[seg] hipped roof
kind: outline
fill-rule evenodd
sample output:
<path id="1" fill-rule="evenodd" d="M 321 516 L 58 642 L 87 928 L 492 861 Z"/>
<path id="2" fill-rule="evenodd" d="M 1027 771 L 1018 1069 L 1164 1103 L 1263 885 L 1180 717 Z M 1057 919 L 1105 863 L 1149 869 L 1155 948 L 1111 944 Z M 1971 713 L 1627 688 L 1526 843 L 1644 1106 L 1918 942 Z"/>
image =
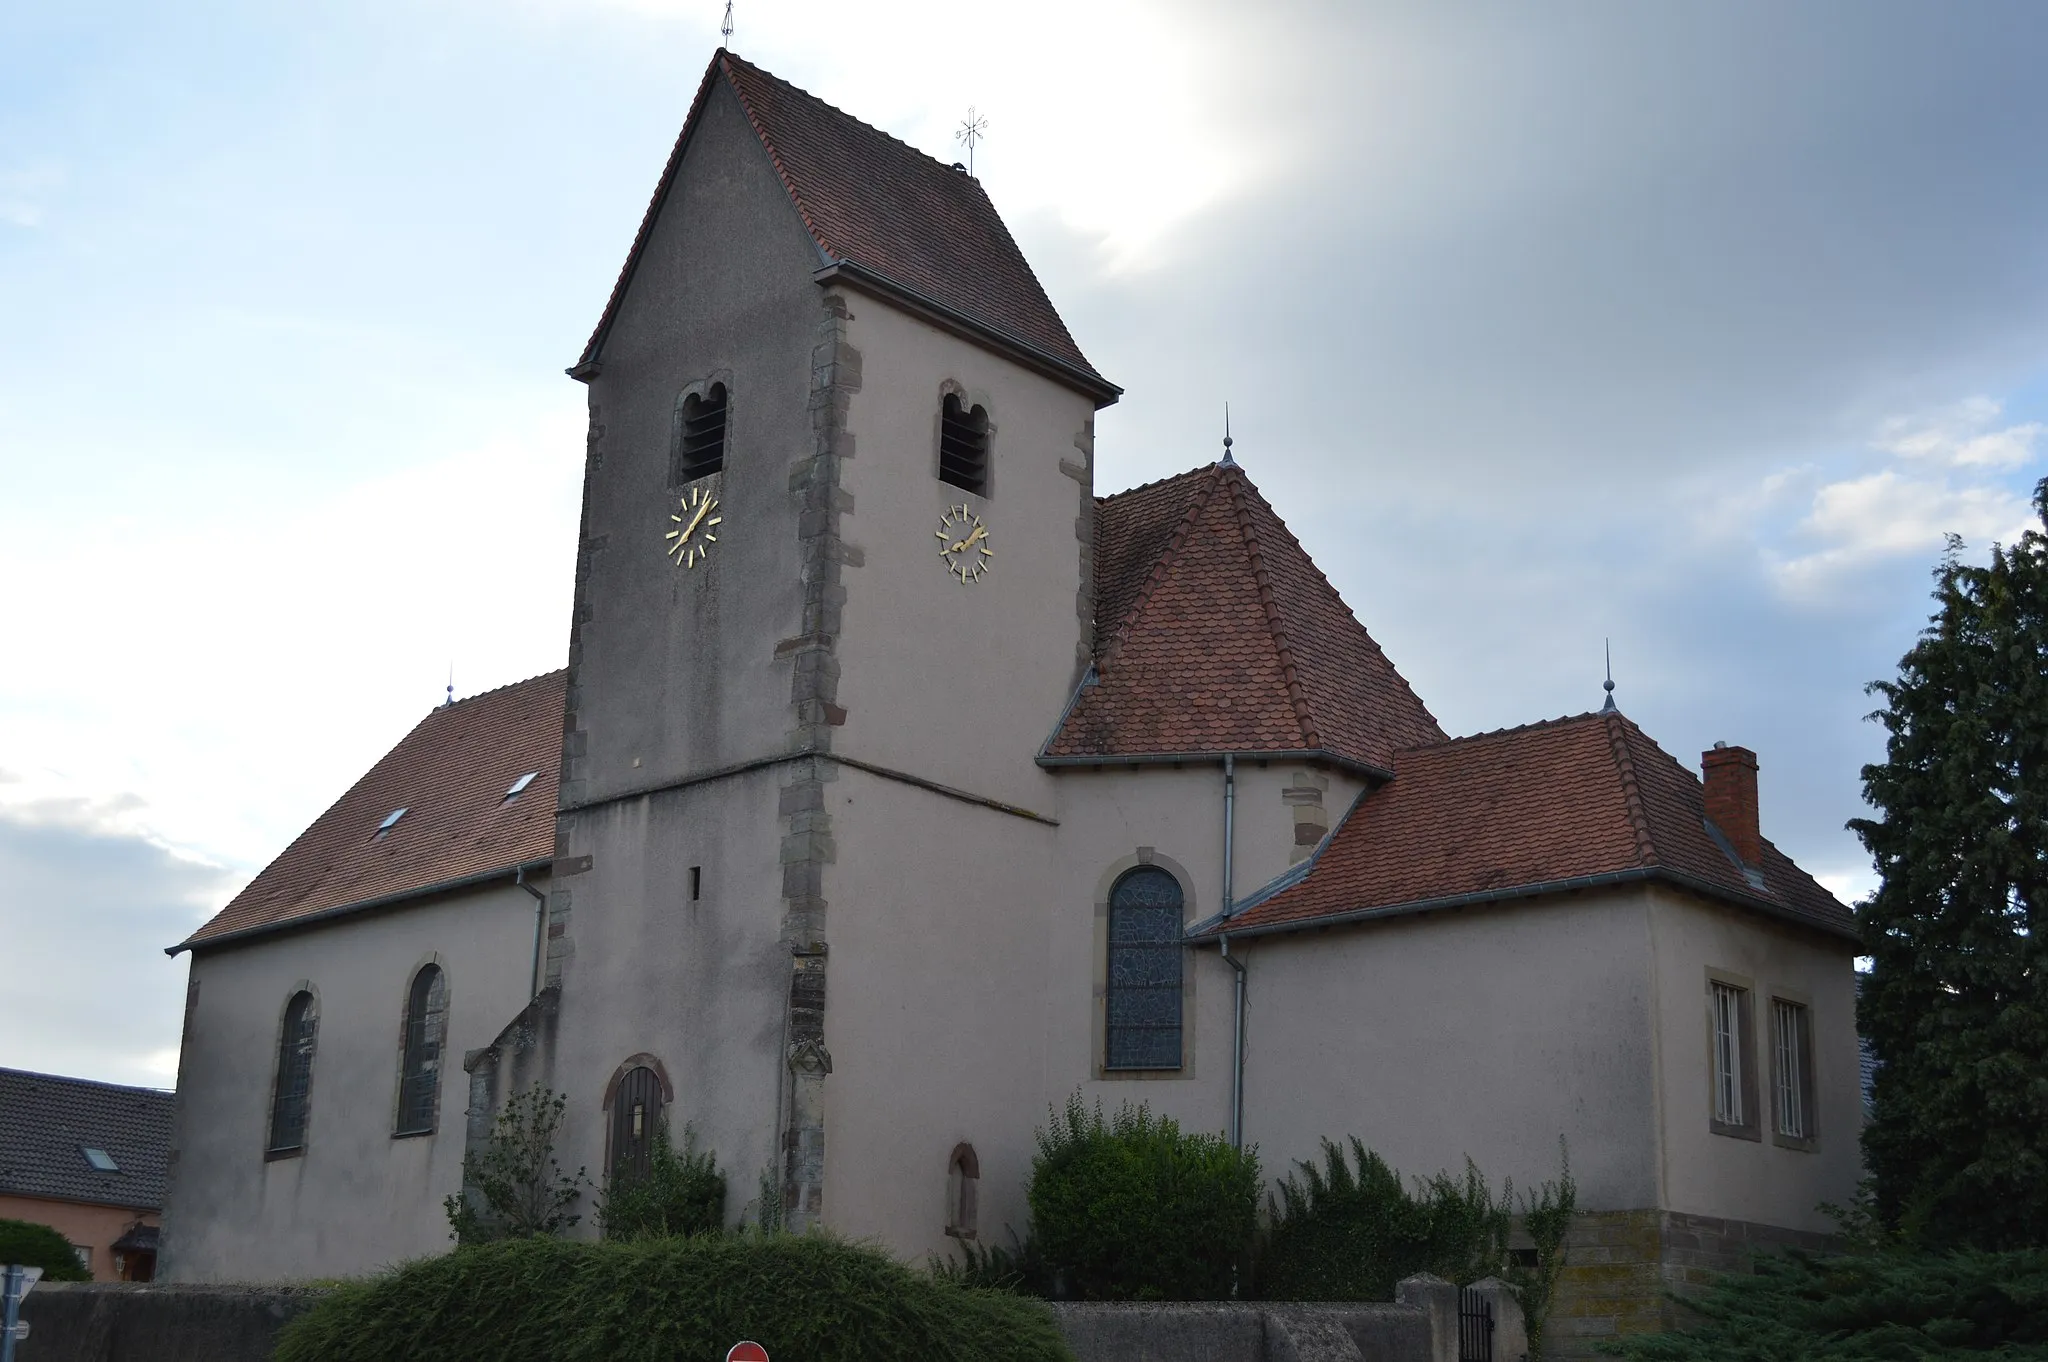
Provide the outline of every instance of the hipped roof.
<path id="1" fill-rule="evenodd" d="M 1240 467 L 1221 463 L 1097 500 L 1095 549 L 1096 631 L 1094 668 L 1041 755 L 1048 766 L 1107 758 L 1216 753 L 1314 752 L 1384 772 L 1398 749 L 1443 739 L 1442 729 Z"/>
<path id="2" fill-rule="evenodd" d="M 1082 354 L 977 178 L 941 162 L 721 48 L 708 68 L 597 326 L 572 373 L 582 377 L 601 357 L 602 349 L 712 91 L 722 84 L 735 94 L 818 250 L 821 275 L 838 269 L 843 277 L 901 300 L 929 308 L 1089 393 L 1099 403 L 1112 402 L 1121 390 L 1102 377 Z"/>
<path id="3" fill-rule="evenodd" d="M 1394 756 L 1392 779 L 1362 796 L 1312 859 L 1245 901 L 1228 922 L 1215 918 L 1196 929 L 1201 936 L 1294 930 L 1445 907 L 1630 882 L 1659 881 L 1853 940 L 1857 936 L 1853 913 L 1768 841 L 1753 878 L 1707 818 L 1701 781 L 1617 711 L 1560 719 L 1401 751 Z"/>
<path id="4" fill-rule="evenodd" d="M 566 672 L 556 671 L 434 709 L 219 912 L 174 951 L 210 944 L 545 862 L 552 856 Z M 538 773 L 517 796 L 506 798 L 510 786 L 528 772 Z M 380 823 L 400 807 L 407 812 L 383 835 L 376 834 Z"/>

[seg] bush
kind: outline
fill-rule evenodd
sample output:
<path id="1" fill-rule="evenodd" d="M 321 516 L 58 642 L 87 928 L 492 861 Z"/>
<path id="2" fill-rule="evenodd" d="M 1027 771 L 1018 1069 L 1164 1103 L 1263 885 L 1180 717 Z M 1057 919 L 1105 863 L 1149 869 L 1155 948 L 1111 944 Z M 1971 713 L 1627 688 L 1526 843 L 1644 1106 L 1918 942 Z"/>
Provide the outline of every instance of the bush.
<path id="1" fill-rule="evenodd" d="M 43 1268 L 43 1279 L 49 1281 L 90 1281 L 90 1274 L 79 1263 L 77 1255 L 63 1235 L 53 1228 L 36 1222 L 0 1219 L 0 1264 Z"/>
<path id="2" fill-rule="evenodd" d="M 564 1173 L 554 1155 L 554 1142 L 563 1120 L 566 1098 L 536 1084 L 527 1091 L 513 1095 L 497 1119 L 485 1146 L 463 1162 L 463 1193 L 444 1198 L 443 1206 L 451 1228 L 450 1235 L 460 1244 L 476 1244 L 500 1239 L 558 1235 L 576 1224 L 581 1217 L 571 1210 L 589 1180 L 583 1167 L 572 1175 Z"/>
<path id="3" fill-rule="evenodd" d="M 479 1358 L 561 1362 L 717 1358 L 741 1338 L 757 1340 L 775 1357 L 817 1362 L 895 1362 L 921 1356 L 964 1362 L 1071 1362 L 1048 1309 L 1040 1302 L 997 1292 L 966 1289 L 905 1268 L 878 1251 L 815 1234 L 702 1236 L 591 1243 L 535 1238 L 468 1247 L 343 1287 L 284 1329 L 275 1362 L 476 1362 Z"/>
<path id="4" fill-rule="evenodd" d="M 1499 1271 L 1505 1259 L 1512 1204 L 1505 1193 L 1497 1202 L 1476 1167 L 1468 1159 L 1462 1179 L 1443 1173 L 1418 1183 L 1415 1195 L 1386 1161 L 1353 1136 L 1349 1142 L 1356 1171 L 1341 1145 L 1323 1140 L 1324 1169 L 1303 1161 L 1280 1187 L 1258 1268 L 1259 1293 L 1269 1299 L 1385 1301 L 1393 1299 L 1395 1285 L 1407 1276 L 1426 1271 L 1462 1285 Z"/>
<path id="5" fill-rule="evenodd" d="M 619 1239 L 716 1233 L 723 1229 L 727 1189 L 724 1175 L 718 1171 L 714 1153 L 697 1151 L 693 1128 L 685 1126 L 681 1153 L 674 1150 L 665 1121 L 656 1126 L 646 1176 L 623 1182 L 615 1176 L 596 1208 L 599 1225 L 606 1238 Z"/>
<path id="6" fill-rule="evenodd" d="M 1602 1345 L 1611 1355 L 1662 1362 L 1872 1362 L 1882 1359 L 1962 1359 L 1994 1356 L 2005 1362 L 2048 1358 L 2048 1250 L 2000 1253 L 1913 1254 L 1894 1252 L 1818 1258 L 1799 1253 L 1758 1258 L 1753 1275 L 1731 1274 L 1720 1278 L 1704 1297 L 1688 1301 L 1699 1321 L 1683 1331 L 1635 1337 Z"/>
<path id="7" fill-rule="evenodd" d="M 1147 1107 L 1126 1104 L 1108 1121 L 1099 1106 L 1088 1112 L 1077 1093 L 1038 1135 L 1029 1195 L 1034 1245 L 1059 1293 L 1087 1299 L 1216 1299 L 1232 1295 L 1256 1226 L 1261 1175 L 1255 1149 L 1238 1151 L 1219 1135 L 1184 1134 L 1173 1120 L 1154 1117 Z"/>

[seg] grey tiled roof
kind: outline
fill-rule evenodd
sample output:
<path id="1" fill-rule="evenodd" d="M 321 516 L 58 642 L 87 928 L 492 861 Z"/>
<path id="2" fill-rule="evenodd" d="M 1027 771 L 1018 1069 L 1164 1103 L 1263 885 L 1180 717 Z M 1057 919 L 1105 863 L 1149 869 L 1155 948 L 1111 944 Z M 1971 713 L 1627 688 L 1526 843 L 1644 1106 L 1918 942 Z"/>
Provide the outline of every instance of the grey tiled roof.
<path id="1" fill-rule="evenodd" d="M 174 1093 L 0 1068 L 0 1193 L 142 1209 L 159 1209 L 164 1201 Z M 117 1171 L 103 1172 L 91 1166 L 81 1150 L 86 1147 L 103 1150 L 115 1161 Z"/>

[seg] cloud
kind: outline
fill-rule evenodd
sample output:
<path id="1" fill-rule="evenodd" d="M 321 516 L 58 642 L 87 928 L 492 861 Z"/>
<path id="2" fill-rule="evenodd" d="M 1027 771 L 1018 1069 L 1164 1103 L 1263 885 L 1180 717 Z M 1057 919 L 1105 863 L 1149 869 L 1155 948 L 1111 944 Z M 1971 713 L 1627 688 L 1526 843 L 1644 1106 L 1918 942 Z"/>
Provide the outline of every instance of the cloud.
<path id="1" fill-rule="evenodd" d="M 163 1087 L 174 1085 L 186 966 L 162 951 L 196 928 L 233 882 L 224 869 L 173 850 L 134 829 L 141 801 L 132 797 L 115 800 L 60 798 L 0 805 L 0 882 L 8 886 L 0 912 L 0 1065 Z"/>
<path id="2" fill-rule="evenodd" d="M 2016 469 L 2031 463 L 2037 458 L 2035 445 L 2048 427 L 2042 422 L 2026 422 L 1995 428 L 2004 404 L 1980 394 L 1945 410 L 1917 417 L 1894 417 L 1883 423 L 1873 447 L 1909 459 L 1930 461 L 1957 468 Z"/>

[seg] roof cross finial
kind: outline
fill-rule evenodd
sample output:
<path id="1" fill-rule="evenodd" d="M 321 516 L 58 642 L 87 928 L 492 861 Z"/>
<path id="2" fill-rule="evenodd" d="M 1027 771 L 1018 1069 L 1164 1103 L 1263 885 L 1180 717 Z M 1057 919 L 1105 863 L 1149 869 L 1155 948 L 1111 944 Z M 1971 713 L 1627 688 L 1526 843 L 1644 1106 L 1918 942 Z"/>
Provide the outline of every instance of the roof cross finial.
<path id="1" fill-rule="evenodd" d="M 971 178 L 974 173 L 974 163 L 975 149 L 979 141 L 985 137 L 988 124 L 986 118 L 978 115 L 976 107 L 971 105 L 966 116 L 954 137 L 966 147 L 968 158 L 967 169 Z"/>
<path id="2" fill-rule="evenodd" d="M 724 14 L 721 26 L 722 47 L 729 48 L 731 39 L 734 29 L 733 6 L 733 0 L 726 0 Z"/>
<path id="3" fill-rule="evenodd" d="M 1225 431 L 1223 439 L 1223 455 L 1220 462 L 1223 466 L 1236 467 L 1232 451 L 1233 441 L 1230 431 L 1229 406 L 1226 400 L 1225 407 Z"/>
<path id="4" fill-rule="evenodd" d="M 1603 686 L 1606 696 L 1601 713 L 1619 713 L 1614 700 L 1615 683 L 1612 676 L 1611 655 L 1611 640 L 1603 640 L 1606 659 L 1606 677 Z"/>

